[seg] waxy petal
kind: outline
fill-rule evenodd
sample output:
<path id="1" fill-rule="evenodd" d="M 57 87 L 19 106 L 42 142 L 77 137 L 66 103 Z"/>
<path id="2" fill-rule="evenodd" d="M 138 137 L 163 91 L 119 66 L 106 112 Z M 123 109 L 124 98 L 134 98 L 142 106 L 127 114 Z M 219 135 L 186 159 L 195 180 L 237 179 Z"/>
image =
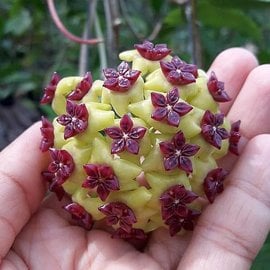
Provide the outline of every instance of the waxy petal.
<path id="1" fill-rule="evenodd" d="M 176 104 L 179 99 L 179 93 L 177 88 L 175 86 L 173 89 L 168 92 L 166 97 L 167 101 L 167 105 L 168 104 L 172 106 Z"/>
<path id="2" fill-rule="evenodd" d="M 111 153 L 114 154 L 120 153 L 124 151 L 126 147 L 126 140 L 122 138 L 120 139 L 114 140 L 111 145 Z"/>
<path id="3" fill-rule="evenodd" d="M 240 128 L 241 121 L 239 120 L 235 122 L 231 125 L 231 127 L 229 141 L 229 151 L 234 154 L 237 155 L 239 155 L 238 145 L 241 137 Z"/>
<path id="4" fill-rule="evenodd" d="M 195 82 L 198 75 L 197 67 L 195 65 L 191 65 L 186 63 L 176 56 L 174 56 L 171 61 L 172 62 L 160 61 L 160 66 L 163 73 L 167 80 L 174 85 L 184 85 L 189 84 Z"/>
<path id="5" fill-rule="evenodd" d="M 204 139 L 209 143 L 215 147 L 219 149 L 220 149 L 222 144 L 222 140 L 229 138 L 229 134 L 225 128 L 218 127 L 223 124 L 224 118 L 224 114 L 218 113 L 219 114 L 214 114 L 207 110 L 204 115 L 201 121 L 201 133 Z"/>
<path id="6" fill-rule="evenodd" d="M 40 129 L 42 137 L 40 144 L 40 150 L 43 152 L 45 152 L 49 150 L 49 148 L 53 147 L 54 143 L 54 128 L 52 124 L 47 118 L 43 117 L 41 118 L 42 124 L 42 125 Z"/>
<path id="7" fill-rule="evenodd" d="M 102 201 L 106 200 L 111 191 L 119 190 L 120 188 L 119 182 L 112 168 L 109 166 L 105 164 L 85 164 L 83 167 L 88 176 L 84 182 L 82 183 L 82 187 L 86 188 L 93 189 L 97 187 L 97 193 Z"/>
<path id="8" fill-rule="evenodd" d="M 207 83 L 207 86 L 210 93 L 215 101 L 220 102 L 227 102 L 231 100 L 231 99 L 227 93 L 224 89 L 224 82 L 218 81 L 218 80 L 215 73 L 212 71 L 209 79 Z"/>
<path id="9" fill-rule="evenodd" d="M 186 103 L 182 102 L 179 102 L 177 103 L 173 106 L 173 110 L 179 114 L 179 116 L 183 116 L 189 112 L 194 108 Z"/>
<path id="10" fill-rule="evenodd" d="M 167 104 L 165 96 L 162 94 L 152 92 L 151 95 L 151 100 L 154 107 L 165 107 Z"/>
<path id="11" fill-rule="evenodd" d="M 61 79 L 61 78 L 58 73 L 54 72 L 52 76 L 51 77 L 49 84 L 44 88 L 44 93 L 42 98 L 41 99 L 40 103 L 42 104 L 46 104 L 51 103 L 54 97 L 57 85 Z"/>
<path id="12" fill-rule="evenodd" d="M 157 121 L 161 121 L 165 119 L 166 119 L 167 116 L 169 111 L 168 111 L 167 107 L 157 107 L 157 109 L 156 107 L 151 115 L 151 118 Z"/>
<path id="13" fill-rule="evenodd" d="M 81 81 L 81 82 L 78 83 L 76 87 L 67 97 L 67 99 L 72 100 L 81 100 L 89 91 L 93 83 L 93 81 L 92 77 L 91 72 L 87 72 Z"/>
<path id="14" fill-rule="evenodd" d="M 169 49 L 168 49 L 166 44 L 157 44 L 155 45 L 149 41 L 148 42 L 147 40 L 142 43 L 144 44 L 135 44 L 134 46 L 142 57 L 149 60 L 156 61 L 160 60 L 170 54 L 171 50 Z"/>
<path id="15" fill-rule="evenodd" d="M 109 89 L 110 90 L 118 92 L 125 92 L 129 90 L 132 87 L 139 77 L 141 73 L 141 71 L 135 70 L 131 70 L 127 62 L 123 61 L 119 64 L 117 70 L 111 68 L 107 68 L 103 70 L 103 73 L 105 77 L 105 80 L 103 86 Z"/>
<path id="16" fill-rule="evenodd" d="M 140 146 L 139 145 L 139 140 L 141 140 L 144 136 L 147 130 L 145 127 L 133 127 L 133 122 L 129 115 L 127 114 L 126 114 L 121 118 L 120 123 L 120 127 L 112 127 L 105 129 L 105 131 L 106 135 L 107 135 L 113 139 L 113 141 L 111 145 L 111 152 L 112 154 L 116 154 L 125 151 L 125 150 L 133 154 L 138 154 Z"/>
<path id="17" fill-rule="evenodd" d="M 128 233 L 130 233 L 132 229 L 132 225 L 137 222 L 137 220 L 131 208 L 130 208 L 125 204 L 121 202 L 110 202 L 98 208 L 100 212 L 102 212 L 106 217 L 106 221 L 108 225 L 115 225 L 118 223 L 120 227 L 121 228 Z"/>
<path id="18" fill-rule="evenodd" d="M 224 189 L 223 183 L 225 179 L 229 172 L 224 169 L 219 167 L 210 171 L 205 178 L 203 184 L 204 191 L 206 195 L 206 196 L 210 203 L 213 203 L 217 195 L 223 191 Z"/>
<path id="19" fill-rule="evenodd" d="M 168 113 L 167 118 L 168 124 L 172 126 L 178 127 L 180 122 L 180 117 L 178 113 L 172 110 L 171 109 Z"/>
<path id="20" fill-rule="evenodd" d="M 83 207 L 78 204 L 74 202 L 64 206 L 64 209 L 71 214 L 72 218 L 78 222 L 78 224 L 87 230 L 91 230 L 93 226 L 93 219 L 91 215 L 87 212 L 86 211 Z"/>
<path id="21" fill-rule="evenodd" d="M 67 114 L 60 115 L 57 119 L 57 122 L 62 125 L 65 126 L 64 135 L 64 139 L 67 139 L 80 133 L 82 133 L 87 129 L 88 125 L 88 111 L 85 105 L 86 104 L 77 104 L 71 101 L 67 100 L 66 108 Z"/>
<path id="22" fill-rule="evenodd" d="M 125 133 L 129 133 L 131 130 L 133 126 L 133 122 L 129 116 L 127 115 L 129 114 L 125 114 L 121 119 L 120 122 L 120 126 L 121 130 Z"/>
<path id="23" fill-rule="evenodd" d="M 123 133 L 121 129 L 118 127 L 109 127 L 111 128 L 107 128 L 104 130 L 106 135 L 113 139 L 117 139 L 118 140 L 122 138 L 123 137 Z"/>
<path id="24" fill-rule="evenodd" d="M 127 139 L 126 142 L 126 147 L 127 151 L 133 154 L 138 154 L 139 150 L 139 143 L 135 140 L 131 139 Z"/>
<path id="25" fill-rule="evenodd" d="M 145 127 L 134 127 L 134 129 L 133 127 L 129 133 L 129 137 L 134 140 L 138 140 L 143 138 L 147 130 Z"/>

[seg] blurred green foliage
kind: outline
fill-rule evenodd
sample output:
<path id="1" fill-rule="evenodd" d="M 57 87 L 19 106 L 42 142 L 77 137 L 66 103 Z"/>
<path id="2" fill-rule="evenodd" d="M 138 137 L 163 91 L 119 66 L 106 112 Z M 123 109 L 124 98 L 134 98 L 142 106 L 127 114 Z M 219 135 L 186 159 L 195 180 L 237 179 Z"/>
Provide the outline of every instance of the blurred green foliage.
<path id="1" fill-rule="evenodd" d="M 47 106 L 39 107 L 39 101 L 43 88 L 48 81 L 52 72 L 56 71 L 63 76 L 78 74 L 80 62 L 79 57 L 81 45 L 68 40 L 60 33 L 51 20 L 45 1 L 27 0 L 0 0 L 0 103 L 10 103 L 17 97 L 35 105 L 36 109 L 49 116 L 52 112 Z M 89 1 L 73 1 L 63 0 L 57 2 L 58 14 L 68 29 L 76 35 L 81 36 L 86 26 L 89 25 L 91 38 L 100 35 L 104 38 L 106 48 L 94 45 L 88 47 L 89 52 L 87 69 L 91 70 L 95 78 L 100 77 L 101 63 L 102 56 L 110 64 L 115 64 L 113 54 L 117 55 L 120 51 L 131 48 L 133 44 L 145 39 L 154 39 L 154 43 L 166 43 L 178 55 L 187 61 L 191 61 L 193 41 L 190 36 L 190 23 L 187 17 L 187 1 L 151 0 L 147 1 L 141 0 L 135 1 L 113 0 L 113 4 L 118 4 L 113 22 L 109 21 L 106 15 L 106 0 L 98 2 L 94 13 L 95 21 L 89 24 Z M 270 6 L 270 0 L 198 0 L 192 1 L 194 11 L 196 15 L 195 22 L 198 32 L 197 42 L 200 42 L 202 61 L 201 67 L 206 69 L 218 53 L 227 48 L 237 46 L 250 48 L 257 56 L 260 63 L 270 63 L 270 22 L 269 18 Z M 252 270 L 270 269 L 270 236 L 253 264 Z"/>

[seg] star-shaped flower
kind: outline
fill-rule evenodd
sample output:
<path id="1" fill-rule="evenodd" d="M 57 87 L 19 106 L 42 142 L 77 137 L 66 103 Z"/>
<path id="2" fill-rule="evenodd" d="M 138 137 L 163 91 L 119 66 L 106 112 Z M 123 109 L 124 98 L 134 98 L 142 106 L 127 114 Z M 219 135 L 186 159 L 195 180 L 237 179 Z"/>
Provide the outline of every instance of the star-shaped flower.
<path id="1" fill-rule="evenodd" d="M 88 125 L 88 111 L 85 105 L 86 104 L 77 104 L 71 101 L 67 100 L 67 103 L 66 108 L 67 114 L 62 115 L 57 118 L 57 122 L 62 125 L 65 126 L 64 134 L 64 138 L 67 139 L 85 131 Z"/>
<path id="2" fill-rule="evenodd" d="M 166 221 L 170 219 L 170 218 L 174 216 L 182 217 L 187 217 L 189 209 L 186 204 L 189 204 L 199 197 L 198 196 L 198 195 L 191 191 L 186 189 L 183 185 L 174 185 L 167 190 L 160 196 L 161 208 L 162 219 Z"/>
<path id="3" fill-rule="evenodd" d="M 110 202 L 98 208 L 106 217 L 106 221 L 109 226 L 119 224 L 120 228 L 124 230 L 125 232 L 130 233 L 131 233 L 133 224 L 137 222 L 135 215 L 131 208 L 130 208 L 125 204 L 121 202 Z"/>
<path id="4" fill-rule="evenodd" d="M 192 231 L 194 228 L 194 223 L 196 219 L 200 216 L 201 212 L 196 210 L 188 209 L 187 212 L 186 216 L 180 217 L 182 216 L 174 215 L 165 221 L 165 224 L 169 226 L 169 231 L 171 236 L 173 236 L 179 232 L 182 228 L 185 230 Z"/>
<path id="5" fill-rule="evenodd" d="M 120 92 L 125 92 L 129 90 L 134 84 L 140 75 L 141 72 L 137 70 L 131 70 L 127 62 L 124 61 L 123 60 L 117 68 L 117 70 L 112 68 L 107 68 L 103 70 L 104 76 L 105 76 L 105 80 L 103 86 L 113 91 Z"/>
<path id="6" fill-rule="evenodd" d="M 209 172 L 205 178 L 203 184 L 205 194 L 210 203 L 213 203 L 217 195 L 223 191 L 224 189 L 223 183 L 225 179 L 229 172 L 222 168 L 216 168 Z"/>
<path id="7" fill-rule="evenodd" d="M 105 131 L 106 135 L 113 139 L 113 141 L 111 147 L 111 152 L 112 154 L 116 154 L 124 151 L 125 150 L 133 154 L 138 154 L 140 146 L 139 147 L 139 142 L 144 136 L 147 129 L 144 127 L 133 127 L 133 122 L 131 118 L 126 114 L 121 118 L 120 123 L 120 127 L 115 126 L 107 128 L 103 131 Z"/>
<path id="8" fill-rule="evenodd" d="M 180 59 L 178 56 L 174 56 L 170 62 L 162 61 L 160 61 L 160 66 L 162 71 L 164 75 L 171 84 L 176 85 L 184 85 L 189 84 L 195 82 L 197 77 L 198 77 L 198 73 L 197 66 L 192 64 L 188 64 Z"/>
<path id="9" fill-rule="evenodd" d="M 81 206 L 77 203 L 73 202 L 65 206 L 64 207 L 65 210 L 71 214 L 73 220 L 75 220 L 78 224 L 79 225 L 87 230 L 91 230 L 91 229 L 93 226 L 93 219 L 91 215 Z"/>
<path id="10" fill-rule="evenodd" d="M 51 77 L 49 84 L 44 88 L 44 93 L 42 98 L 41 99 L 40 103 L 42 104 L 46 104 L 50 103 L 53 99 L 55 94 L 55 92 L 57 85 L 61 78 L 55 71 Z"/>
<path id="11" fill-rule="evenodd" d="M 87 94 L 91 87 L 93 83 L 91 72 L 87 72 L 83 78 L 77 85 L 75 89 L 67 96 L 67 99 L 76 101 L 80 100 Z"/>
<path id="12" fill-rule="evenodd" d="M 55 174 L 51 172 L 47 171 L 43 171 L 42 174 L 42 175 L 44 179 L 49 185 L 48 190 L 55 193 L 59 201 L 61 201 L 65 195 L 66 193 L 64 189 L 60 183 L 59 185 L 57 181 L 55 181 Z"/>
<path id="13" fill-rule="evenodd" d="M 164 95 L 157 93 L 152 92 L 151 95 L 151 100 L 154 107 L 155 108 L 151 116 L 154 120 L 159 121 L 163 121 L 165 120 L 169 125 L 173 126 L 178 127 L 180 122 L 180 117 L 183 116 L 193 109 L 193 107 L 189 105 L 184 102 L 178 102 L 179 100 L 179 93 L 177 88 L 175 87 L 167 93 L 166 98 Z"/>
<path id="14" fill-rule="evenodd" d="M 83 167 L 88 176 L 87 176 L 86 180 L 82 183 L 82 187 L 92 189 L 97 188 L 97 193 L 103 202 L 104 201 L 105 201 L 111 191 L 119 190 L 120 188 L 118 179 L 115 174 L 113 170 L 110 166 L 102 164 L 87 164 L 83 166 Z"/>
<path id="15" fill-rule="evenodd" d="M 49 151 L 52 160 L 48 167 L 47 171 L 47 176 L 48 178 L 50 174 L 51 176 L 51 182 L 54 182 L 60 185 L 64 183 L 72 173 L 74 169 L 74 162 L 72 156 L 65 150 L 60 150 L 52 148 L 50 148 Z"/>
<path id="16" fill-rule="evenodd" d="M 163 162 L 165 170 L 172 170 L 178 167 L 179 169 L 183 170 L 188 173 L 192 173 L 193 169 L 192 167 L 192 163 L 190 159 L 190 157 L 195 155 L 199 150 L 200 148 L 198 145 L 185 143 L 186 141 L 184 135 L 182 131 L 178 131 L 174 136 L 171 141 L 166 141 L 159 143 L 160 149 L 163 155 Z"/>
<path id="17" fill-rule="evenodd" d="M 142 57 L 149 60 L 156 61 L 160 60 L 170 54 L 171 50 L 172 49 L 168 49 L 166 44 L 157 44 L 155 45 L 151 42 L 146 40 L 146 41 L 143 42 L 143 44 L 135 44 L 134 46 Z"/>
<path id="18" fill-rule="evenodd" d="M 229 141 L 229 151 L 234 154 L 237 155 L 239 155 L 238 146 L 241 136 L 240 131 L 240 127 L 241 121 L 239 120 L 235 122 L 231 125 L 231 127 Z"/>
<path id="19" fill-rule="evenodd" d="M 229 134 L 225 128 L 223 128 L 219 127 L 223 124 L 224 118 L 224 114 L 220 113 L 214 114 L 207 110 L 204 114 L 204 115 L 201 121 L 201 132 L 204 139 L 209 143 L 215 147 L 219 149 L 221 148 L 222 140 L 229 138 Z"/>
<path id="20" fill-rule="evenodd" d="M 224 82 L 218 81 L 218 80 L 215 73 L 212 71 L 209 79 L 207 83 L 207 86 L 210 93 L 215 101 L 220 102 L 227 102 L 231 100 L 231 99 L 227 93 L 224 89 Z"/>
<path id="21" fill-rule="evenodd" d="M 40 150 L 43 152 L 45 152 L 49 150 L 49 148 L 53 147 L 54 143 L 54 128 L 52 124 L 47 118 L 43 117 L 41 118 L 42 122 L 42 125 L 40 129 L 42 137 L 40 145 Z"/>

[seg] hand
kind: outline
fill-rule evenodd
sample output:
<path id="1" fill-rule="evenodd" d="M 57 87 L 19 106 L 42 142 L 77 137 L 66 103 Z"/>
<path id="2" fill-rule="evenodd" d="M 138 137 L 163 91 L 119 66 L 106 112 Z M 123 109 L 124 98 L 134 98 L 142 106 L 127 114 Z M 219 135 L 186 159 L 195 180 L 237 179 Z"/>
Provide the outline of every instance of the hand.
<path id="1" fill-rule="evenodd" d="M 241 129 L 242 135 L 241 154 L 239 158 L 229 156 L 222 161 L 222 166 L 231 169 L 224 192 L 218 196 L 214 204 L 206 207 L 198 222 L 194 232 L 183 236 L 170 237 L 165 228 L 153 232 L 143 254 L 122 240 L 112 239 L 108 233 L 98 230 L 87 232 L 79 227 L 70 225 L 59 203 L 53 196 L 48 196 L 44 201 L 45 187 L 39 173 L 46 168 L 48 161 L 47 155 L 42 154 L 38 149 L 40 139 L 39 124 L 34 125 L 3 151 L 0 156 L 0 251 L 1 269 L 66 269 L 100 270 L 111 269 L 145 269 L 149 270 L 170 269 L 206 270 L 217 269 L 248 269 L 263 243 L 270 228 L 270 134 L 270 117 L 270 64 L 257 67 L 257 61 L 250 53 L 242 49 L 229 49 L 218 56 L 210 69 L 215 71 L 219 79 L 225 82 L 226 89 L 234 101 L 227 104 L 222 104 L 221 108 L 232 122 L 241 119 Z"/>

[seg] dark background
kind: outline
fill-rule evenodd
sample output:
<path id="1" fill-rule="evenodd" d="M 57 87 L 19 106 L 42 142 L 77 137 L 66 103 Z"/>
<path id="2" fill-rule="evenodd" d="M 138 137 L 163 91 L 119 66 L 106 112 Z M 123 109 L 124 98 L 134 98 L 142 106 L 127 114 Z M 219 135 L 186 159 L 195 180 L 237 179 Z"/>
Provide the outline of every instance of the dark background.
<path id="1" fill-rule="evenodd" d="M 54 116 L 49 106 L 40 106 L 39 102 L 44 87 L 48 82 L 53 71 L 57 71 L 61 76 L 65 76 L 81 74 L 88 70 L 92 72 L 94 79 L 100 78 L 102 67 L 115 67 L 118 63 L 117 57 L 119 52 L 133 47 L 133 44 L 147 39 L 157 43 L 166 43 L 179 56 L 186 61 L 196 63 L 200 68 L 207 69 L 212 61 L 218 53 L 227 48 L 237 46 L 245 47 L 255 53 L 261 64 L 270 62 L 270 0 L 189 0 L 153 0 L 145 1 L 109 0 L 57 1 L 56 7 L 59 15 L 64 24 L 73 34 L 90 38 L 96 37 L 101 38 L 105 41 L 97 45 L 81 45 L 66 39 L 53 23 L 47 8 L 46 1 L 26 0 L 0 0 L 0 150 L 31 124 L 39 119 L 42 114 L 50 118 Z M 270 269 L 270 236 L 266 242 L 254 263 L 252 269 Z"/>

